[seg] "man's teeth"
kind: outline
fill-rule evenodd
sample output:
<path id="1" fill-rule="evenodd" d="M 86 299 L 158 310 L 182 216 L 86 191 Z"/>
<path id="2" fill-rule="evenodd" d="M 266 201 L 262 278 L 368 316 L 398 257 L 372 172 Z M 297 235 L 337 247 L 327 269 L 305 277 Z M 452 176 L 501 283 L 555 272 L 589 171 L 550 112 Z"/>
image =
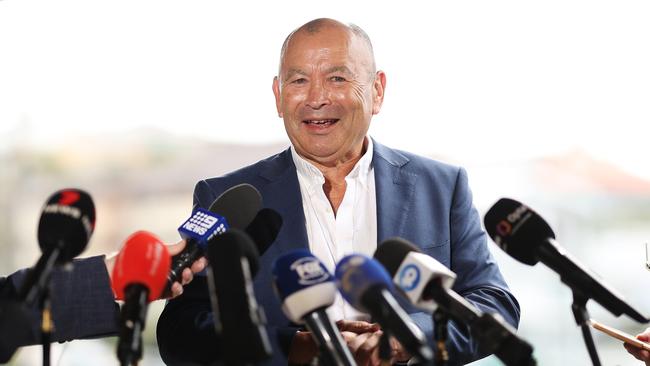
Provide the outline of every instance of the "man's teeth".
<path id="1" fill-rule="evenodd" d="M 328 119 L 324 120 L 310 120 L 304 121 L 307 123 L 321 125 L 325 124 L 332 123 L 336 122 L 336 120 L 331 119 Z"/>

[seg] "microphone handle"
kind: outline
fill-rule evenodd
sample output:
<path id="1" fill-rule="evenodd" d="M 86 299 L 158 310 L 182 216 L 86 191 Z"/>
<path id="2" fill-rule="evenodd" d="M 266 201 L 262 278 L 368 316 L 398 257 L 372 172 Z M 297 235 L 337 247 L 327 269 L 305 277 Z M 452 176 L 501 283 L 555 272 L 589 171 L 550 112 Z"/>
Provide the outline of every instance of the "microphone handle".
<path id="1" fill-rule="evenodd" d="M 189 268 L 193 262 L 197 260 L 204 255 L 204 250 L 198 244 L 195 239 L 188 239 L 185 248 L 179 253 L 173 256 L 170 270 L 167 277 L 167 282 L 162 294 L 163 299 L 171 296 L 171 287 L 174 282 L 181 282 L 182 278 L 182 273 L 185 268 Z"/>
<path id="2" fill-rule="evenodd" d="M 327 366 L 336 366 L 340 365 L 347 366 L 355 366 L 356 364 L 350 351 L 343 339 L 340 332 L 332 322 L 327 315 L 325 308 L 321 308 L 308 314 L 303 318 L 309 331 L 319 347 L 322 363 Z"/>
<path id="3" fill-rule="evenodd" d="M 34 267 L 30 269 L 22 286 L 18 294 L 18 298 L 25 303 L 29 305 L 33 304 L 36 300 L 36 297 L 44 287 L 49 279 L 50 274 L 61 252 L 59 247 L 57 244 L 51 251 L 43 253 Z"/>
<path id="4" fill-rule="evenodd" d="M 533 347 L 515 334 L 515 330 L 511 327 L 495 314 L 484 313 L 478 320 L 469 326 L 471 330 L 479 340 L 480 346 L 485 348 L 490 353 L 494 353 L 506 366 L 531 366 L 536 365 L 536 361 L 533 357 Z"/>
<path id="5" fill-rule="evenodd" d="M 427 299 L 433 299 L 438 305 L 440 309 L 469 326 L 472 333 L 476 337 L 480 347 L 488 353 L 494 353 L 506 366 L 526 366 L 535 365 L 536 361 L 532 356 L 533 350 L 532 346 L 517 336 L 514 329 L 510 325 L 494 314 L 483 313 L 456 292 L 447 290 L 432 280 L 425 290 Z"/>
<path id="6" fill-rule="evenodd" d="M 135 365 L 142 357 L 142 332 L 145 326 L 146 315 L 148 306 L 148 301 L 149 289 L 145 286 L 138 283 L 128 285 L 125 289 L 125 302 L 121 310 L 119 339 L 117 349 L 117 356 L 122 366 Z"/>
<path id="7" fill-rule="evenodd" d="M 382 328 L 388 329 L 391 333 L 411 355 L 418 358 L 420 362 L 431 363 L 433 359 L 433 352 L 426 342 L 422 333 L 417 326 L 413 324 L 408 315 L 397 302 L 393 295 L 384 286 L 375 286 L 368 289 L 362 296 L 361 300 L 364 307 L 369 310 L 373 318 L 381 324 Z"/>
<path id="8" fill-rule="evenodd" d="M 482 316 L 482 312 L 470 303 L 464 298 L 454 291 L 449 291 L 445 289 L 436 281 L 430 281 L 423 292 L 423 300 L 432 300 L 436 302 L 441 309 L 453 318 L 459 320 L 464 323 L 469 325 L 473 323 Z"/>
<path id="9" fill-rule="evenodd" d="M 588 299 L 592 299 L 616 316 L 624 314 L 641 323 L 645 323 L 649 321 L 646 317 L 629 305 L 616 291 L 597 279 L 598 278 L 574 258 L 552 238 L 548 238 L 540 245 L 536 249 L 536 254 L 540 261 L 560 275 L 561 281 L 571 288 L 573 292 L 578 291 Z"/>

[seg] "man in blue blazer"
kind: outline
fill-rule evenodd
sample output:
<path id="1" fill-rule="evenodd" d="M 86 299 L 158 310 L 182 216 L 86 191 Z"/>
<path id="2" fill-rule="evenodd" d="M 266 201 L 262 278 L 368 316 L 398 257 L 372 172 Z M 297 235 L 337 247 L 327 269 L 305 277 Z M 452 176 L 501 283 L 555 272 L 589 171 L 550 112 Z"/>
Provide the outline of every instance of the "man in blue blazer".
<path id="1" fill-rule="evenodd" d="M 271 266 L 274 260 L 291 249 L 306 248 L 335 262 L 352 251 L 373 252 L 377 242 L 398 236 L 413 242 L 457 274 L 454 290 L 483 311 L 498 313 L 515 328 L 519 320 L 519 305 L 509 290 L 488 250 L 478 213 L 473 206 L 465 170 L 384 146 L 368 137 L 370 119 L 381 109 L 386 81 L 384 72 L 375 70 L 374 58 L 369 38 L 360 28 L 328 19 L 317 19 L 302 26 L 288 36 L 282 48 L 280 71 L 273 84 L 277 109 L 292 145 L 289 149 L 252 165 L 221 177 L 199 181 L 194 192 L 194 203 L 205 208 L 226 189 L 240 183 L 250 183 L 262 193 L 264 205 L 282 214 L 284 224 L 275 242 L 262 256 L 260 269 L 255 280 L 255 294 L 267 314 L 270 335 L 276 347 L 271 364 L 307 363 L 315 356 L 316 348 L 308 333 L 291 326 L 283 313 L 271 285 Z M 168 303 L 158 323 L 158 343 L 164 361 L 171 364 L 212 362 L 219 359 L 218 341 L 213 330 L 212 316 L 204 282 L 194 280 L 182 296 Z M 346 320 L 347 310 L 341 306 L 339 324 L 358 364 L 374 364 L 378 361 L 377 342 L 380 332 L 367 322 Z M 450 364 L 462 364 L 485 356 L 465 326 L 451 322 L 449 328 Z M 432 341 L 432 317 L 407 306 L 412 319 Z M 398 362 L 408 361 L 409 356 L 396 344 L 392 360 Z"/>

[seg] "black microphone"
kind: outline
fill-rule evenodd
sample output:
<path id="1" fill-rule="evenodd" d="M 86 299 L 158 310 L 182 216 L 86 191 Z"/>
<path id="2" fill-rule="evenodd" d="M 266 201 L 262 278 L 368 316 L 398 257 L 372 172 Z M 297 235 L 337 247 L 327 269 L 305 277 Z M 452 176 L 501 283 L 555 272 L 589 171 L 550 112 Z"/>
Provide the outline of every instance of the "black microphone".
<path id="1" fill-rule="evenodd" d="M 245 231 L 253 240 L 257 247 L 259 255 L 262 256 L 276 239 L 282 226 L 283 221 L 281 215 L 276 211 L 270 208 L 262 208 L 256 215 L 250 224 L 246 227 Z"/>
<path id="2" fill-rule="evenodd" d="M 591 298 L 616 316 L 624 314 L 639 322 L 646 323 L 650 320 L 626 303 L 622 296 L 618 294 L 598 279 L 587 269 L 568 254 L 564 248 L 559 245 L 555 239 L 555 234 L 548 224 L 535 212 L 527 206 L 515 200 L 507 198 L 502 198 L 488 211 L 484 218 L 485 227 L 490 236 L 499 247 L 511 256 L 523 263 L 533 265 L 540 261 L 559 274 L 561 281 L 587 300 Z"/>
<path id="3" fill-rule="evenodd" d="M 393 238 L 385 241 L 378 246 L 374 256 L 388 271 L 393 278 L 393 281 L 411 303 L 425 311 L 433 313 L 438 307 L 454 319 L 469 326 L 479 345 L 485 353 L 489 354 L 493 353 L 507 365 L 515 366 L 528 365 L 535 365 L 536 361 L 532 358 L 533 347 L 516 335 L 516 330 L 497 314 L 491 314 L 482 312 L 457 293 L 451 289 L 456 277 L 453 272 L 432 257 L 423 253 L 413 244 L 402 238 Z"/>
<path id="4" fill-rule="evenodd" d="M 431 363 L 433 356 L 432 350 L 426 343 L 424 335 L 420 329 L 411 321 L 407 314 L 399 305 L 391 292 L 393 288 L 391 278 L 383 267 L 375 260 L 364 255 L 353 254 L 342 258 L 336 267 L 335 275 L 339 289 L 345 300 L 349 302 L 353 307 L 360 311 L 369 313 L 382 327 L 386 331 L 395 337 L 409 353 L 423 363 Z"/>
<path id="5" fill-rule="evenodd" d="M 53 268 L 70 262 L 84 250 L 92 234 L 95 223 L 95 206 L 89 194 L 79 189 L 63 189 L 50 196 L 42 210 L 38 228 L 38 242 L 43 253 L 34 267 L 30 269 L 18 293 L 18 298 L 27 304 L 32 304 L 47 282 Z"/>
<path id="6" fill-rule="evenodd" d="M 261 205 L 261 195 L 252 185 L 244 183 L 232 187 L 223 192 L 211 205 L 208 212 L 195 208 L 193 214 L 179 229 L 187 242 L 185 248 L 179 253 L 172 257 L 172 264 L 168 276 L 166 288 L 163 297 L 171 296 L 171 287 L 174 282 L 180 282 L 183 270 L 190 267 L 192 263 L 204 255 L 208 240 L 213 233 L 218 234 L 229 227 L 243 229 L 250 225 L 258 212 Z M 225 218 L 225 223 L 217 218 L 220 217 Z M 220 224 L 224 224 L 224 228 L 219 228 Z"/>
<path id="7" fill-rule="evenodd" d="M 255 364 L 266 360 L 273 352 L 265 326 L 266 320 L 263 310 L 258 304 L 255 297 L 252 280 L 259 268 L 258 255 L 255 245 L 245 232 L 232 228 L 223 234 L 210 239 L 207 249 L 207 254 L 209 265 L 207 269 L 208 275 L 209 295 L 214 315 L 215 331 L 222 341 L 221 351 L 223 363 L 235 365 Z"/>
<path id="8" fill-rule="evenodd" d="M 328 316 L 326 311 L 335 301 L 337 293 L 337 288 L 333 278 L 322 262 L 306 249 L 296 249 L 283 255 L 274 261 L 272 271 L 275 291 L 282 303 L 282 310 L 289 320 L 298 324 L 305 323 L 320 351 L 320 360 L 323 365 L 332 366 L 352 366 L 356 364 L 350 351 L 344 341 L 340 332 Z"/>

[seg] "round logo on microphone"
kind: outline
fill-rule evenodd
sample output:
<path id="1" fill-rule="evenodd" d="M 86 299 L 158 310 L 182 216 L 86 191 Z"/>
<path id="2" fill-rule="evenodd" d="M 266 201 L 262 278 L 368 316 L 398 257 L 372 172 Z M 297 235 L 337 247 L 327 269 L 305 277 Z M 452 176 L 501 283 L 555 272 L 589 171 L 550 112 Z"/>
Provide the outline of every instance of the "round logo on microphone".
<path id="1" fill-rule="evenodd" d="M 319 260 L 314 257 L 305 257 L 299 259 L 290 265 L 291 270 L 295 271 L 298 276 L 298 280 L 299 284 L 307 286 L 330 280 L 330 275 L 325 268 L 323 268 Z"/>
<path id="2" fill-rule="evenodd" d="M 418 267 L 413 264 L 409 264 L 400 271 L 398 275 L 399 286 L 405 291 L 410 291 L 414 289 L 418 286 L 420 279 L 420 271 Z"/>

